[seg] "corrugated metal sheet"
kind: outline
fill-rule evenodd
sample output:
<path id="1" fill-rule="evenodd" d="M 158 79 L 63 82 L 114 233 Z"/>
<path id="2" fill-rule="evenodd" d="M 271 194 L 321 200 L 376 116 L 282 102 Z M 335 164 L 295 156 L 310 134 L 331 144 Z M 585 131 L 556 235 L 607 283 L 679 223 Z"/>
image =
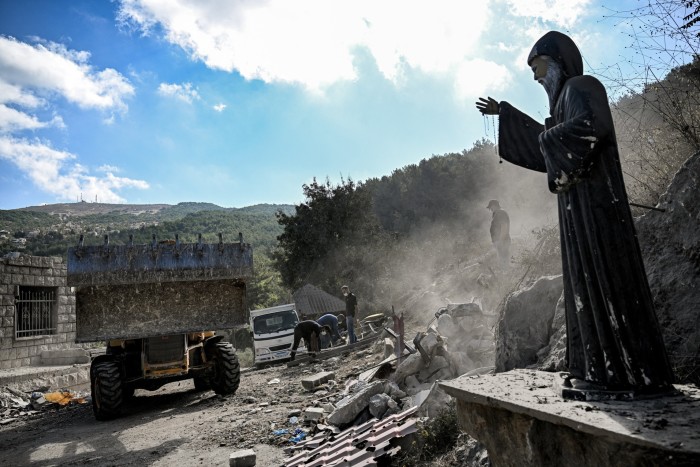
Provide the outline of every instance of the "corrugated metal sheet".
<path id="1" fill-rule="evenodd" d="M 358 426 L 349 428 L 336 435 L 325 432 L 320 433 L 306 441 L 297 445 L 293 449 L 296 453 L 283 464 L 284 467 L 293 467 L 300 466 L 311 467 L 334 466 L 372 466 L 397 454 L 401 448 L 396 444 L 396 440 L 407 436 L 417 431 L 416 424 L 416 419 L 411 416 L 416 413 L 417 407 L 413 407 L 398 414 L 392 415 L 381 420 L 373 419 Z"/>
<path id="2" fill-rule="evenodd" d="M 297 310 L 300 314 L 305 314 L 310 319 L 319 317 L 327 313 L 337 313 L 345 311 L 345 302 L 339 298 L 332 295 L 310 284 L 307 284 L 302 287 L 293 293 L 293 297 Z"/>

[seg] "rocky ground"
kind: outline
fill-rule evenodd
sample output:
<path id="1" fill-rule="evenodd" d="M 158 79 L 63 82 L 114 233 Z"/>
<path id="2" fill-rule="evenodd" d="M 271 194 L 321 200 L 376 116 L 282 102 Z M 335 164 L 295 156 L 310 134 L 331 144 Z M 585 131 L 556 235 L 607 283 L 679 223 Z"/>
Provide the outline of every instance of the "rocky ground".
<path id="1" fill-rule="evenodd" d="M 229 454 L 240 449 L 251 448 L 256 450 L 258 465 L 281 465 L 287 457 L 283 449 L 294 444 L 289 441 L 297 428 L 310 431 L 312 427 L 303 424 L 303 410 L 342 397 L 346 382 L 358 376 L 360 372 L 376 364 L 384 357 L 376 347 L 316 363 L 293 367 L 279 366 L 262 370 L 243 372 L 239 389 L 234 396 L 220 397 L 210 391 L 197 392 L 190 381 L 169 384 L 154 392 L 138 390 L 134 398 L 125 406 L 123 415 L 114 421 L 100 422 L 95 420 L 89 403 L 81 404 L 75 402 L 63 407 L 56 405 L 17 418 L 0 426 L 0 465 L 171 465 L 228 465 Z M 335 380 L 309 392 L 302 387 L 301 380 L 320 371 L 335 372 Z M 275 435 L 278 430 L 287 430 L 287 434 Z M 297 417 L 297 423 L 290 423 L 291 417 Z"/>

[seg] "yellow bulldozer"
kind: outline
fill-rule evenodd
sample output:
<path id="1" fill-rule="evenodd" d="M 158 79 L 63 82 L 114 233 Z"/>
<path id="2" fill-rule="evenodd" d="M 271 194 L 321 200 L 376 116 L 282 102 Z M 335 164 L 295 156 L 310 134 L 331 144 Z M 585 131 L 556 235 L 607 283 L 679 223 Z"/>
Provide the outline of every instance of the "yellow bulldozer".
<path id="1" fill-rule="evenodd" d="M 213 330 L 233 329 L 246 324 L 245 297 L 246 285 L 253 272 L 252 247 L 244 243 L 240 233 L 238 242 L 224 243 L 220 233 L 218 243 L 202 243 L 201 233 L 196 243 L 181 243 L 178 237 L 173 241 L 157 242 L 154 234 L 151 244 L 134 245 L 132 236 L 127 245 L 110 245 L 108 236 L 101 245 L 86 246 L 81 235 L 78 246 L 68 249 L 68 285 L 75 288 L 76 306 L 76 342 L 106 342 L 106 352 L 94 358 L 91 365 L 91 390 L 93 411 L 97 420 L 107 420 L 119 415 L 123 404 L 137 389 L 156 390 L 166 383 L 192 378 L 197 389 L 211 389 L 222 395 L 234 394 L 240 383 L 240 369 L 235 349 Z"/>

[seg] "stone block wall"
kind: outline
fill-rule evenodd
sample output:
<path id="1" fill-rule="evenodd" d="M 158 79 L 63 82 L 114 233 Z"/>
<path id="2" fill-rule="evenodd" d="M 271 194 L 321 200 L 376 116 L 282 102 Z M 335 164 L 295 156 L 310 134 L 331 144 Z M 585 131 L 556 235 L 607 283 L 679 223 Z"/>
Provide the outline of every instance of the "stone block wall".
<path id="1" fill-rule="evenodd" d="M 39 257 L 16 253 L 12 253 L 0 259 L 0 369 L 15 368 L 42 364 L 41 352 L 75 348 L 76 328 L 75 294 L 66 284 L 67 266 L 61 257 Z M 55 289 L 56 295 L 54 315 L 55 319 L 53 324 L 56 328 L 53 335 L 23 337 L 17 338 L 15 332 L 17 286 L 51 287 Z"/>

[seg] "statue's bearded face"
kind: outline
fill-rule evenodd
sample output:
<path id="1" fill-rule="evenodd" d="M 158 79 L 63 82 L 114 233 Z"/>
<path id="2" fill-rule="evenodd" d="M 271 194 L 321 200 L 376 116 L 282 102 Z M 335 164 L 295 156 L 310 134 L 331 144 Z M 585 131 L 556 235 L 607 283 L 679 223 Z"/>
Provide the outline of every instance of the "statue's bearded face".
<path id="1" fill-rule="evenodd" d="M 537 56 L 531 61 L 531 65 L 534 75 L 534 79 L 540 83 L 545 89 L 549 99 L 550 109 L 553 109 L 563 82 L 564 77 L 561 66 L 549 56 Z"/>

